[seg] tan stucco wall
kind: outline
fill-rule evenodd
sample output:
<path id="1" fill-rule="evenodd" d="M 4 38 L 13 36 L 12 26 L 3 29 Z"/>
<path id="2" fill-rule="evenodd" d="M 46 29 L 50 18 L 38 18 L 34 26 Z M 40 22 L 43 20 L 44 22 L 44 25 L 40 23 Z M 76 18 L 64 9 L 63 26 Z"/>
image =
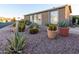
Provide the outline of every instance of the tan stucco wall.
<path id="1" fill-rule="evenodd" d="M 60 22 L 60 20 L 63 20 L 65 19 L 65 8 L 60 9 L 58 10 L 59 12 L 59 17 L 58 17 Z"/>
<path id="2" fill-rule="evenodd" d="M 49 12 L 44 12 L 40 14 L 42 14 L 42 23 L 44 26 L 47 22 L 48 24 Z"/>
<path id="3" fill-rule="evenodd" d="M 69 6 L 65 6 L 65 19 L 69 19 L 70 13 Z"/>
<path id="4" fill-rule="evenodd" d="M 30 16 L 24 16 L 24 20 L 30 20 Z"/>
<path id="5" fill-rule="evenodd" d="M 70 13 L 69 6 L 66 6 L 60 9 L 56 9 L 58 10 L 58 18 L 59 22 L 61 20 L 68 20 L 70 15 Z M 42 25 L 44 25 L 49 22 L 50 22 L 50 12 L 52 11 L 47 11 L 49 12 L 43 12 L 41 13 L 42 17 L 42 21 L 41 19 L 42 22 Z M 30 20 L 30 16 L 26 15 L 28 16 L 24 16 L 25 21 L 26 20 Z M 33 18 L 34 20 L 34 16 L 32 14 Z"/>
<path id="6" fill-rule="evenodd" d="M 70 13 L 69 6 L 65 6 L 64 8 L 60 9 L 59 10 L 59 20 L 69 20 Z"/>

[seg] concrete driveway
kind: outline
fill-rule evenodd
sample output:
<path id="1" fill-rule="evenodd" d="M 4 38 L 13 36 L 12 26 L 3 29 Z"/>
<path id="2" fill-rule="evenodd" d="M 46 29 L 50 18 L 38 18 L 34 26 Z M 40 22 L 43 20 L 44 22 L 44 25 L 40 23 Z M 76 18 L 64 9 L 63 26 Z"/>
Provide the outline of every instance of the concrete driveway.
<path id="1" fill-rule="evenodd" d="M 70 31 L 69 32 L 73 34 L 79 34 L 79 27 L 71 28 L 70 26 Z"/>

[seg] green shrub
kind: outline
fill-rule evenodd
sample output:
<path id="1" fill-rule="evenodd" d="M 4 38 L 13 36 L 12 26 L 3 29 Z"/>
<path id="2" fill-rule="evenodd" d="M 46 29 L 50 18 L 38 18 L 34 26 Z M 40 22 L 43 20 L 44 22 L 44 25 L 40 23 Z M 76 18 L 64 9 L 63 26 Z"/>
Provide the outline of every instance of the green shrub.
<path id="1" fill-rule="evenodd" d="M 67 21 L 63 21 L 65 20 L 59 22 L 59 27 L 68 27 L 69 26 Z"/>
<path id="2" fill-rule="evenodd" d="M 72 19 L 78 19 L 79 21 L 79 16 L 73 16 Z"/>
<path id="3" fill-rule="evenodd" d="M 39 32 L 39 29 L 35 28 L 30 28 L 30 31 L 29 29 L 30 34 L 35 34 Z"/>
<path id="4" fill-rule="evenodd" d="M 25 21 L 21 20 L 23 21 L 19 21 L 18 28 L 19 33 L 20 32 L 23 32 L 25 29 L 25 25 L 26 27 Z"/>
<path id="5" fill-rule="evenodd" d="M 48 29 L 52 31 L 56 31 L 57 30 L 57 26 L 54 24 L 49 24 L 48 27 Z"/>
<path id="6" fill-rule="evenodd" d="M 49 23 L 44 24 L 48 27 L 49 25 Z"/>
<path id="7" fill-rule="evenodd" d="M 39 25 L 35 23 L 31 24 L 29 31 L 30 34 L 35 34 L 39 32 Z"/>
<path id="8" fill-rule="evenodd" d="M 15 33 L 15 37 L 13 37 L 10 39 L 8 39 L 8 44 L 9 44 L 6 50 L 7 52 L 5 53 L 16 54 L 23 53 L 23 50 L 25 46 L 25 40 L 23 36 L 18 33 Z"/>
<path id="9" fill-rule="evenodd" d="M 28 20 L 25 21 L 26 25 L 31 25 L 29 24 L 33 23 Z"/>

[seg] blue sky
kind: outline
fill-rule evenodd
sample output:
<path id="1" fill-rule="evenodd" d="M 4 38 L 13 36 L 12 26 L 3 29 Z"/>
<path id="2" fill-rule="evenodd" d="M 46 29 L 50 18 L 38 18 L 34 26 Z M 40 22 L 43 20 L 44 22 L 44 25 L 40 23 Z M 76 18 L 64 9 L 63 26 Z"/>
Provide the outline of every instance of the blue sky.
<path id="1" fill-rule="evenodd" d="M 50 8 L 61 6 L 60 4 L 0 4 L 0 17 L 17 17 L 20 16 L 20 17 L 22 16 L 29 13 L 32 13 L 32 12 L 41 11 L 41 10 L 49 9 Z M 73 9 L 73 14 L 77 14 L 79 9 L 78 9 L 78 5 L 72 5 L 72 6 L 76 6 L 72 8 Z M 76 7 L 76 8 L 75 8 Z"/>

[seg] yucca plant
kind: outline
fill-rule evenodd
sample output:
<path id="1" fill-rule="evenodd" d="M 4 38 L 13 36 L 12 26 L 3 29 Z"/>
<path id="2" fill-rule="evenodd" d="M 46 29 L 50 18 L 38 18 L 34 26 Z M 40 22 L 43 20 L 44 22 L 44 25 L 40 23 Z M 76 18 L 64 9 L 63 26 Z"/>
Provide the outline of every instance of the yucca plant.
<path id="1" fill-rule="evenodd" d="M 16 54 L 24 53 L 23 52 L 23 50 L 25 46 L 25 40 L 23 36 L 18 33 L 15 33 L 15 37 L 10 39 L 8 39 L 8 41 L 9 45 L 7 49 L 7 53 Z"/>
<path id="2" fill-rule="evenodd" d="M 20 21 L 19 22 L 18 27 L 18 31 L 21 32 L 22 32 L 26 29 L 25 28 L 26 25 L 24 20 Z"/>

